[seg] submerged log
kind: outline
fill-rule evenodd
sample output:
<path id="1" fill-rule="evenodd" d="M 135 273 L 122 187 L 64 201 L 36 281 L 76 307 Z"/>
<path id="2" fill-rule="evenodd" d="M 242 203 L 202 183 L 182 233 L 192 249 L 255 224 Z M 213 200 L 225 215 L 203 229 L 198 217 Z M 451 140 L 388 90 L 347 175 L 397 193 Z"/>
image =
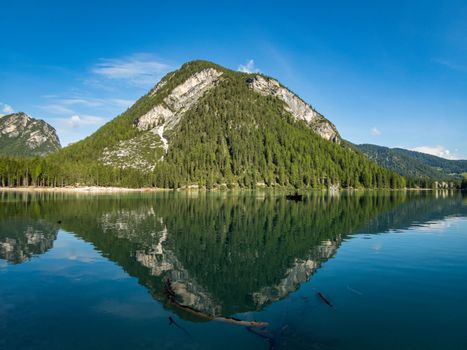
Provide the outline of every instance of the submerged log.
<path id="1" fill-rule="evenodd" d="M 318 296 L 330 307 L 333 307 L 332 303 L 328 300 L 322 292 L 318 292 Z"/>
<path id="2" fill-rule="evenodd" d="M 268 341 L 269 345 L 269 349 L 272 350 L 276 349 L 277 345 L 278 344 L 283 333 L 288 327 L 288 326 L 289 325 L 285 324 L 283 326 L 278 328 L 275 332 L 272 332 L 266 329 L 262 329 L 258 330 L 251 327 L 247 327 L 247 331 L 248 331 L 257 336 Z"/>
<path id="3" fill-rule="evenodd" d="M 176 299 L 176 294 L 172 287 L 171 281 L 168 278 L 165 283 L 165 290 L 170 304 L 180 309 L 190 313 L 200 318 L 211 321 L 219 321 L 239 325 L 249 327 L 256 327 L 263 328 L 268 326 L 267 322 L 248 321 L 242 320 L 232 317 L 228 317 L 212 315 L 195 309 L 189 306 L 179 303 Z"/>
<path id="4" fill-rule="evenodd" d="M 218 321 L 230 323 L 234 324 L 248 327 L 252 327 L 263 328 L 268 326 L 267 322 L 250 321 L 240 320 L 235 318 L 229 317 L 228 317 L 217 316 L 213 318 L 213 320 Z"/>
<path id="5" fill-rule="evenodd" d="M 180 330 L 186 335 L 189 337 L 192 337 L 192 335 L 183 327 L 176 322 L 173 318 L 169 316 L 169 326 L 173 325 Z"/>

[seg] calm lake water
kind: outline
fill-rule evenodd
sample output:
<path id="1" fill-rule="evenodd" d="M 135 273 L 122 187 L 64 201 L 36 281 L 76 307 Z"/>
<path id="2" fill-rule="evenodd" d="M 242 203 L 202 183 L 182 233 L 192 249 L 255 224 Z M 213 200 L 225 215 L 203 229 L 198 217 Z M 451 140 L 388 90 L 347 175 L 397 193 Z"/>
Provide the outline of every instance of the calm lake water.
<path id="1" fill-rule="evenodd" d="M 0 193 L 0 349 L 309 349 L 467 349 L 467 197 L 458 192 L 416 193 L 391 192 L 309 196 L 302 202 L 287 202 L 283 196 L 263 193 L 177 193 L 94 195 Z M 243 326 L 228 318 L 268 322 L 265 328 Z M 212 315 L 223 316 L 223 320 L 208 320 Z M 333 305 L 328 305 L 318 293 Z"/>

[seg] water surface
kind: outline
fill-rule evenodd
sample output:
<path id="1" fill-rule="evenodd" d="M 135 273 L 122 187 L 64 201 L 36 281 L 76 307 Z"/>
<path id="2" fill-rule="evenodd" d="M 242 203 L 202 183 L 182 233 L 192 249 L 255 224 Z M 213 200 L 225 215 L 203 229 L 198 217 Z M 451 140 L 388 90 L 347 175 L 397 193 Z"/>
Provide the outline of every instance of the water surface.
<path id="1" fill-rule="evenodd" d="M 386 192 L 333 195 L 315 194 L 298 203 L 286 201 L 283 196 L 263 193 L 169 193 L 101 195 L 0 193 L 0 349 L 347 349 L 467 349 L 467 198 L 458 192 L 418 193 Z M 266 328 L 251 328 L 208 318 L 214 316 L 269 323 Z M 175 303 L 167 295 L 166 280 L 171 280 Z M 325 303 L 318 293 L 322 293 L 332 306 Z"/>

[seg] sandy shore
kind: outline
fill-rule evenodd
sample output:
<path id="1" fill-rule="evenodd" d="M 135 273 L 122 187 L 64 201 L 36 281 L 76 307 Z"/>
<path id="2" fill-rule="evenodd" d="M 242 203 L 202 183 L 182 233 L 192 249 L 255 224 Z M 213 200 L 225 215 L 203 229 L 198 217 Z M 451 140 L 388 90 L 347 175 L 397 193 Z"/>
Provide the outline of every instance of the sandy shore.
<path id="1" fill-rule="evenodd" d="M 76 186 L 54 187 L 35 187 L 31 186 L 27 187 L 0 187 L 0 192 L 45 192 L 68 193 L 114 193 L 137 192 L 154 192 L 173 191 L 172 189 L 156 188 L 152 187 L 138 188 L 110 187 L 96 186 Z M 337 191 L 328 191 L 331 193 L 350 192 L 373 191 L 388 191 L 392 192 L 405 191 L 448 191 L 448 189 L 443 189 L 419 188 L 420 189 L 411 188 L 406 189 L 340 189 Z M 287 188 L 281 189 L 262 188 L 256 190 L 286 192 L 291 190 Z M 206 189 L 192 188 L 185 188 L 179 189 L 176 191 L 207 191 Z M 323 189 L 321 190 L 311 190 L 311 192 L 327 192 L 327 190 Z M 232 191 L 251 191 L 247 189 L 238 189 L 238 188 Z M 216 189 L 212 191 L 220 191 Z M 456 190 L 454 189 L 449 189 L 450 190 Z"/>
<path id="2" fill-rule="evenodd" d="M 129 192 L 154 192 L 167 191 L 166 189 L 156 188 L 132 188 L 112 187 L 90 186 L 78 186 L 56 187 L 31 187 L 0 187 L 0 192 L 4 191 L 15 192 L 58 192 L 81 193 L 106 193 Z"/>

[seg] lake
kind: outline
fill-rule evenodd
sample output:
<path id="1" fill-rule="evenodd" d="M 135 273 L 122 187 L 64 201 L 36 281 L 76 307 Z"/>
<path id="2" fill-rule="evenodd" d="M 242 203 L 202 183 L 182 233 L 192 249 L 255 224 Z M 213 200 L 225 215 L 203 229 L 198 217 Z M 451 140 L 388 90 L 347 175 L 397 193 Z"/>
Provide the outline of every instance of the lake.
<path id="1" fill-rule="evenodd" d="M 371 192 L 309 195 L 301 202 L 287 201 L 283 195 L 264 192 L 226 193 L 180 192 L 114 194 L 108 195 L 0 192 L 0 349 L 297 349 L 467 349 L 467 196 L 458 192 Z"/>

